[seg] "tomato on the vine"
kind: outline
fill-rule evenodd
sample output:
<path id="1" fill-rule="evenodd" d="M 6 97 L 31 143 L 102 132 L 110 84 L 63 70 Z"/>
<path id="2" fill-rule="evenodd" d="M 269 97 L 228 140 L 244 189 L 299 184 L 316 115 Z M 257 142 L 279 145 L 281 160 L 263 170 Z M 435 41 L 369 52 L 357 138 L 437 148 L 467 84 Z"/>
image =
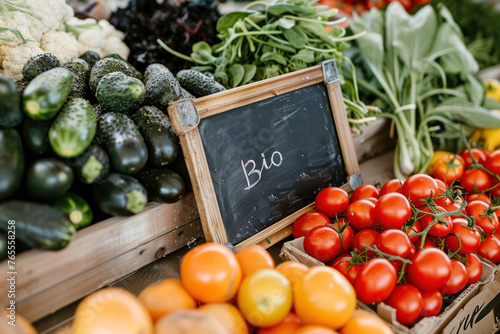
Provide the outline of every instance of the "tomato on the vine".
<path id="1" fill-rule="evenodd" d="M 470 285 L 475 283 L 478 282 L 481 277 L 483 268 L 482 264 L 476 254 L 471 253 L 467 255 L 467 259 L 466 261 L 467 265 L 465 266 L 466 268 L 468 278 L 467 285 Z"/>
<path id="2" fill-rule="evenodd" d="M 486 156 L 484 152 L 479 149 L 475 148 L 472 148 L 469 153 L 469 150 L 465 149 L 459 155 L 463 158 L 465 165 L 466 168 L 470 166 L 473 162 L 471 157 L 471 153 L 472 155 L 478 164 L 484 164 L 486 161 Z"/>
<path id="3" fill-rule="evenodd" d="M 441 293 L 438 289 L 434 291 L 430 292 L 421 291 L 421 295 L 423 300 L 423 305 L 422 310 L 420 316 L 423 317 L 429 317 L 438 315 L 442 307 L 443 302 L 443 298 Z"/>
<path id="4" fill-rule="evenodd" d="M 360 264 L 352 264 L 351 266 L 352 255 L 348 254 L 347 254 L 339 256 L 335 259 L 332 265 L 333 268 L 338 270 L 341 273 L 348 279 L 351 284 L 354 284 L 355 280 L 360 269 L 362 265 Z"/>
<path id="5" fill-rule="evenodd" d="M 414 286 L 410 284 L 404 284 L 396 286 L 396 287 L 385 303 L 396 310 L 396 320 L 403 325 L 408 327 L 418 320 L 423 307 L 423 299 L 420 291 Z"/>
<path id="6" fill-rule="evenodd" d="M 333 223 L 329 225 L 338 232 L 339 232 L 341 239 L 343 252 L 346 253 L 350 252 L 352 249 L 352 245 L 354 234 L 354 230 L 349 226 L 344 226 L 340 224 Z"/>
<path id="7" fill-rule="evenodd" d="M 453 154 L 448 154 L 439 159 L 434 165 L 433 170 L 433 174 L 435 178 L 443 181 L 447 184 L 450 184 L 456 180 L 460 180 L 464 172 L 464 165 L 463 158 L 457 155 Z"/>
<path id="8" fill-rule="evenodd" d="M 419 220 L 416 220 L 412 226 L 408 226 L 406 232 L 409 238 L 412 243 L 416 241 L 420 236 L 415 234 L 422 232 L 422 229 L 421 224 Z"/>
<path id="9" fill-rule="evenodd" d="M 342 242 L 340 234 L 336 230 L 329 226 L 319 226 L 312 229 L 306 236 L 304 240 L 304 249 L 307 254 L 322 262 L 329 262 L 339 255 L 342 251 Z"/>
<path id="10" fill-rule="evenodd" d="M 369 229 L 365 229 L 360 231 L 354 235 L 352 247 L 360 252 L 363 251 L 365 246 L 373 247 L 374 244 L 377 237 L 380 233 L 374 230 Z M 366 254 L 369 258 L 373 258 L 375 255 L 374 251 L 368 250 Z"/>
<path id="11" fill-rule="evenodd" d="M 490 189 L 489 194 L 494 198 L 500 197 L 500 181 L 495 177 L 490 177 L 490 188 L 493 188 L 491 187 L 495 186 L 493 189 Z"/>
<path id="12" fill-rule="evenodd" d="M 442 238 L 449 234 L 452 230 L 453 224 L 452 220 L 450 216 L 446 216 L 438 220 L 437 218 L 429 214 L 425 214 L 419 220 L 421 224 L 422 230 L 425 230 L 431 224 L 436 223 L 429 229 L 428 234 L 432 236 Z M 444 208 L 438 206 L 435 210 L 442 212 L 446 212 Z M 433 212 L 429 208 L 425 208 L 421 210 L 423 211 L 431 213 Z"/>
<path id="13" fill-rule="evenodd" d="M 493 151 L 495 152 L 490 153 L 485 162 L 484 165 L 488 170 L 498 175 L 500 175 L 500 150 Z"/>
<path id="14" fill-rule="evenodd" d="M 499 239 L 493 235 L 487 235 L 484 241 L 483 240 L 476 251 L 476 254 L 496 264 L 500 264 L 500 239 Z"/>
<path id="15" fill-rule="evenodd" d="M 427 175 L 423 174 L 416 174 L 409 177 L 404 183 L 402 189 L 402 194 L 408 198 L 410 202 L 417 206 L 419 206 L 425 203 L 422 199 L 428 198 L 432 195 L 434 197 L 438 194 L 439 188 L 435 180 L 431 177 Z"/>
<path id="16" fill-rule="evenodd" d="M 354 285 L 358 299 L 362 302 L 366 304 L 376 303 L 385 301 L 393 291 L 396 286 L 397 278 L 397 274 L 395 268 L 388 260 L 377 258 L 369 261 L 363 265 L 357 275 Z"/>
<path id="17" fill-rule="evenodd" d="M 293 237 L 296 238 L 305 237 L 309 231 L 315 227 L 320 226 L 324 226 L 330 223 L 330 219 L 325 214 L 318 212 L 306 212 L 294 221 L 292 228 Z"/>
<path id="18" fill-rule="evenodd" d="M 379 250 L 387 254 L 404 258 L 408 257 L 411 251 L 411 243 L 407 235 L 403 231 L 394 229 L 389 229 L 380 233 L 375 240 L 375 244 Z"/>
<path id="19" fill-rule="evenodd" d="M 333 218 L 342 214 L 346 209 L 349 204 L 349 200 L 348 193 L 344 190 L 340 188 L 336 187 L 329 187 L 320 191 L 317 195 L 315 199 L 315 204 L 317 211 L 321 212 L 327 215 L 328 217 Z"/>
<path id="20" fill-rule="evenodd" d="M 445 237 L 445 242 L 447 247 L 450 251 L 454 252 L 458 250 L 458 254 L 469 254 L 475 251 L 478 247 L 481 241 L 481 236 L 479 232 L 476 228 L 469 228 L 467 220 L 463 218 L 457 218 L 453 220 L 453 226 L 450 234 Z M 460 244 L 461 246 L 460 250 L 459 250 Z"/>
<path id="21" fill-rule="evenodd" d="M 375 205 L 371 202 L 365 199 L 361 199 L 350 204 L 347 208 L 346 213 L 346 217 L 350 223 L 351 226 L 358 231 L 375 227 L 378 223 L 378 219 L 375 213 Z"/>
<path id="22" fill-rule="evenodd" d="M 487 213 L 489 206 L 485 203 L 481 201 L 474 201 L 467 204 L 466 210 L 467 215 L 474 217 L 477 227 L 478 225 L 484 232 L 488 234 L 494 232 L 497 228 L 499 223 L 496 215 L 492 213 L 491 217 L 481 217 Z"/>
<path id="23" fill-rule="evenodd" d="M 352 194 L 351 197 L 351 202 L 357 201 L 357 200 L 371 197 L 376 198 L 380 197 L 379 196 L 379 191 L 375 186 L 368 184 L 363 184 L 355 189 Z"/>
<path id="24" fill-rule="evenodd" d="M 440 288 L 440 292 L 441 292 L 443 296 L 454 294 L 458 292 L 464 288 L 468 281 L 468 277 L 466 269 L 464 265 L 459 260 L 451 259 L 451 274 L 449 278 L 444 285 Z"/>
<path id="25" fill-rule="evenodd" d="M 460 184 L 466 191 L 470 193 L 481 192 L 486 190 L 490 187 L 491 183 L 489 175 L 485 171 L 478 169 L 469 169 L 471 170 L 466 170 L 463 174 L 462 178 L 460 180 Z"/>
<path id="26" fill-rule="evenodd" d="M 450 212 L 459 211 L 463 214 L 466 215 L 466 211 L 465 208 L 460 211 L 462 200 L 460 199 L 458 199 L 458 203 L 454 202 L 450 199 L 446 204 L 439 205 L 447 212 Z M 456 218 L 463 218 L 462 216 L 458 215 L 451 215 L 452 220 Z"/>
<path id="27" fill-rule="evenodd" d="M 414 285 L 422 291 L 431 291 L 438 290 L 446 283 L 450 276 L 452 268 L 450 259 L 448 257 L 444 252 L 435 248 L 429 248 L 418 251 L 412 261 L 412 264 L 409 265 L 408 276 L 412 284 Z"/>
<path id="28" fill-rule="evenodd" d="M 465 196 L 465 199 L 468 203 L 476 200 L 481 201 L 487 204 L 490 204 L 491 202 L 489 196 L 483 193 L 479 193 L 475 194 L 470 194 Z"/>
<path id="29" fill-rule="evenodd" d="M 402 181 L 398 179 L 392 179 L 388 181 L 381 187 L 381 188 L 379 192 L 379 197 L 380 197 L 388 193 L 399 192 L 397 193 L 402 193 Z"/>
<path id="30" fill-rule="evenodd" d="M 409 203 L 406 197 L 398 193 L 389 193 L 384 195 L 379 198 L 375 207 L 375 213 L 382 227 L 386 229 L 401 229 L 404 224 L 409 220 L 412 215 L 412 211 Z"/>

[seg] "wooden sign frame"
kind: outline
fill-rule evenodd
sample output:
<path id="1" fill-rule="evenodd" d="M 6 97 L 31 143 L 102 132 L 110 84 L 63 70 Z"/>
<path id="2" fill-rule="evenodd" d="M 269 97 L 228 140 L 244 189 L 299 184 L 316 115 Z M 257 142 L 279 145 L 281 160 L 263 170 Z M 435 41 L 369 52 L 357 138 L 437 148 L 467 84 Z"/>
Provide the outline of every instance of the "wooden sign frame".
<path id="1" fill-rule="evenodd" d="M 337 66 L 333 59 L 316 66 L 254 83 L 197 99 L 184 99 L 171 103 L 168 109 L 168 113 L 174 130 L 179 138 L 193 187 L 206 241 L 227 244 L 228 240 L 217 198 L 199 130 L 197 127 L 201 119 L 206 118 L 247 105 L 312 85 L 323 82 L 326 86 L 331 106 L 334 121 L 346 170 L 348 175 L 348 182 L 340 187 L 349 192 L 362 184 L 358 162 L 343 100 Z M 279 241 L 291 234 L 291 224 L 302 214 L 314 209 L 314 203 L 310 204 L 234 246 L 237 251 L 252 244 L 259 244 L 266 248 Z"/>

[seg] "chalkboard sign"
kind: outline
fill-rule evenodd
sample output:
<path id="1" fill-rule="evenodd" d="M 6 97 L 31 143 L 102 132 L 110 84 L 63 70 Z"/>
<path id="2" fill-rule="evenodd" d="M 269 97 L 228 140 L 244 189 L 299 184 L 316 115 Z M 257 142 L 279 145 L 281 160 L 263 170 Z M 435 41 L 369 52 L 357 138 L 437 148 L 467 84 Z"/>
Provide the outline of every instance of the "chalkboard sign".
<path id="1" fill-rule="evenodd" d="M 266 246 L 278 241 L 290 233 L 290 224 L 301 214 L 313 208 L 315 195 L 326 186 L 338 186 L 350 191 L 359 181 L 359 170 L 346 117 L 334 62 L 315 67 L 195 100 L 178 101 L 168 108 L 174 128 L 180 139 L 195 192 L 205 234 L 207 240 L 234 244 L 238 249 L 250 244 L 259 243 Z"/>

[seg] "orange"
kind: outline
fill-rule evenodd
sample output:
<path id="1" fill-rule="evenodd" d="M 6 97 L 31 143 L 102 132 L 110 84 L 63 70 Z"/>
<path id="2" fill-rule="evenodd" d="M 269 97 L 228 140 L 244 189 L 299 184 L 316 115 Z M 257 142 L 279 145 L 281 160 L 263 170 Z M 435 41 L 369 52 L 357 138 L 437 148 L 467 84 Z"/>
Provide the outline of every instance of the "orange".
<path id="1" fill-rule="evenodd" d="M 134 295 L 129 292 L 119 288 L 105 288 L 94 293 L 85 298 L 78 306 L 76 310 L 73 325 L 74 334 L 94 334 L 108 332 L 108 333 L 133 334 L 153 334 L 153 325 L 152 320 L 145 307 Z"/>
<path id="2" fill-rule="evenodd" d="M 341 328 L 340 332 L 343 334 L 355 334 L 359 333 L 382 334 L 392 334 L 393 332 L 387 324 L 381 319 L 376 315 L 364 310 L 356 309 L 353 313 L 350 320 Z"/>
<path id="3" fill-rule="evenodd" d="M 242 277 L 241 269 L 235 255 L 226 247 L 222 245 L 213 243 L 206 243 L 191 250 L 186 254 L 181 264 L 180 272 L 183 285 L 190 295 L 196 299 L 205 303 L 212 303 L 225 302 L 231 300 L 236 294 L 239 288 Z"/>
<path id="4" fill-rule="evenodd" d="M 243 317 L 239 311 L 236 307 L 230 304 L 226 303 L 221 303 L 219 304 L 207 304 L 202 306 L 197 310 L 204 312 L 206 312 L 214 316 L 225 326 L 229 333 L 236 334 L 248 334 L 248 327 Z"/>
<path id="5" fill-rule="evenodd" d="M 144 289 L 138 296 L 139 300 L 143 303 L 155 322 L 164 316 L 174 311 L 184 309 L 193 309 L 197 306 L 195 301 L 184 288 L 179 280 L 173 279 L 166 279 L 156 284 L 152 285 Z"/>
<path id="6" fill-rule="evenodd" d="M 269 268 L 271 269 L 275 267 L 274 261 L 271 256 L 262 246 L 256 245 L 252 245 L 244 248 L 235 254 L 242 270 L 243 278 L 249 275 L 258 269 L 262 269 Z"/>
<path id="7" fill-rule="evenodd" d="M 198 310 L 179 310 L 181 311 L 176 311 L 169 314 L 160 319 L 155 325 L 155 334 L 234 334 L 229 332 L 228 332 L 224 325 L 214 316 L 206 312 L 202 312 Z M 139 332 L 135 334 L 143 334 Z"/>
<path id="8" fill-rule="evenodd" d="M 264 327 L 260 328 L 257 334 L 296 334 L 297 330 L 301 327 L 301 323 L 299 318 L 293 313 L 289 313 L 281 322 L 276 325 L 269 327 Z"/>
<path id="9" fill-rule="evenodd" d="M 317 266 L 310 269 L 299 281 L 293 291 L 294 307 L 296 313 L 303 323 L 309 325 L 320 325 L 336 329 L 342 327 L 350 318 L 356 306 L 356 295 L 354 289 L 347 279 L 338 270 L 325 266 Z"/>
<path id="10" fill-rule="evenodd" d="M 327 327 L 316 325 L 308 325 L 300 328 L 296 333 L 297 334 L 338 334 L 338 332 Z M 369 334 L 367 333 L 357 333 L 360 334 Z"/>
<path id="11" fill-rule="evenodd" d="M 3 309 L 2 319 L 0 321 L 0 333 L 19 334 L 37 334 L 36 329 L 24 318 L 16 312 L 12 314 L 12 312 L 6 309 Z M 13 326 L 8 323 L 14 321 L 15 326 Z"/>
<path id="12" fill-rule="evenodd" d="M 296 283 L 302 278 L 309 269 L 309 267 L 299 262 L 290 261 L 286 261 L 278 265 L 275 269 L 284 275 L 290 282 L 293 288 L 295 288 Z"/>

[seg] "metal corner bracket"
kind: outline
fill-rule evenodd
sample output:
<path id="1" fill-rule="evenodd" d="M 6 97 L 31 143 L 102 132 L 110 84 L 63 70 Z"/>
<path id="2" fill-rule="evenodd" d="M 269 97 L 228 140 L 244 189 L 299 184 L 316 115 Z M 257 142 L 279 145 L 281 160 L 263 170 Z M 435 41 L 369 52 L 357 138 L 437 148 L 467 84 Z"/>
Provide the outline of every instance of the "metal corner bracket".
<path id="1" fill-rule="evenodd" d="M 363 184 L 361 173 L 356 173 L 349 176 L 349 183 L 352 189 L 354 190 Z"/>
<path id="2" fill-rule="evenodd" d="M 322 67 L 323 75 L 325 84 L 330 84 L 340 80 L 340 78 L 335 58 L 331 60 L 328 60 L 321 63 Z"/>
<path id="3" fill-rule="evenodd" d="M 197 110 L 195 103 L 192 99 L 186 99 L 176 103 L 177 108 L 185 129 L 182 133 L 178 134 L 179 136 L 184 134 L 192 130 L 197 127 L 200 121 L 200 116 Z"/>

